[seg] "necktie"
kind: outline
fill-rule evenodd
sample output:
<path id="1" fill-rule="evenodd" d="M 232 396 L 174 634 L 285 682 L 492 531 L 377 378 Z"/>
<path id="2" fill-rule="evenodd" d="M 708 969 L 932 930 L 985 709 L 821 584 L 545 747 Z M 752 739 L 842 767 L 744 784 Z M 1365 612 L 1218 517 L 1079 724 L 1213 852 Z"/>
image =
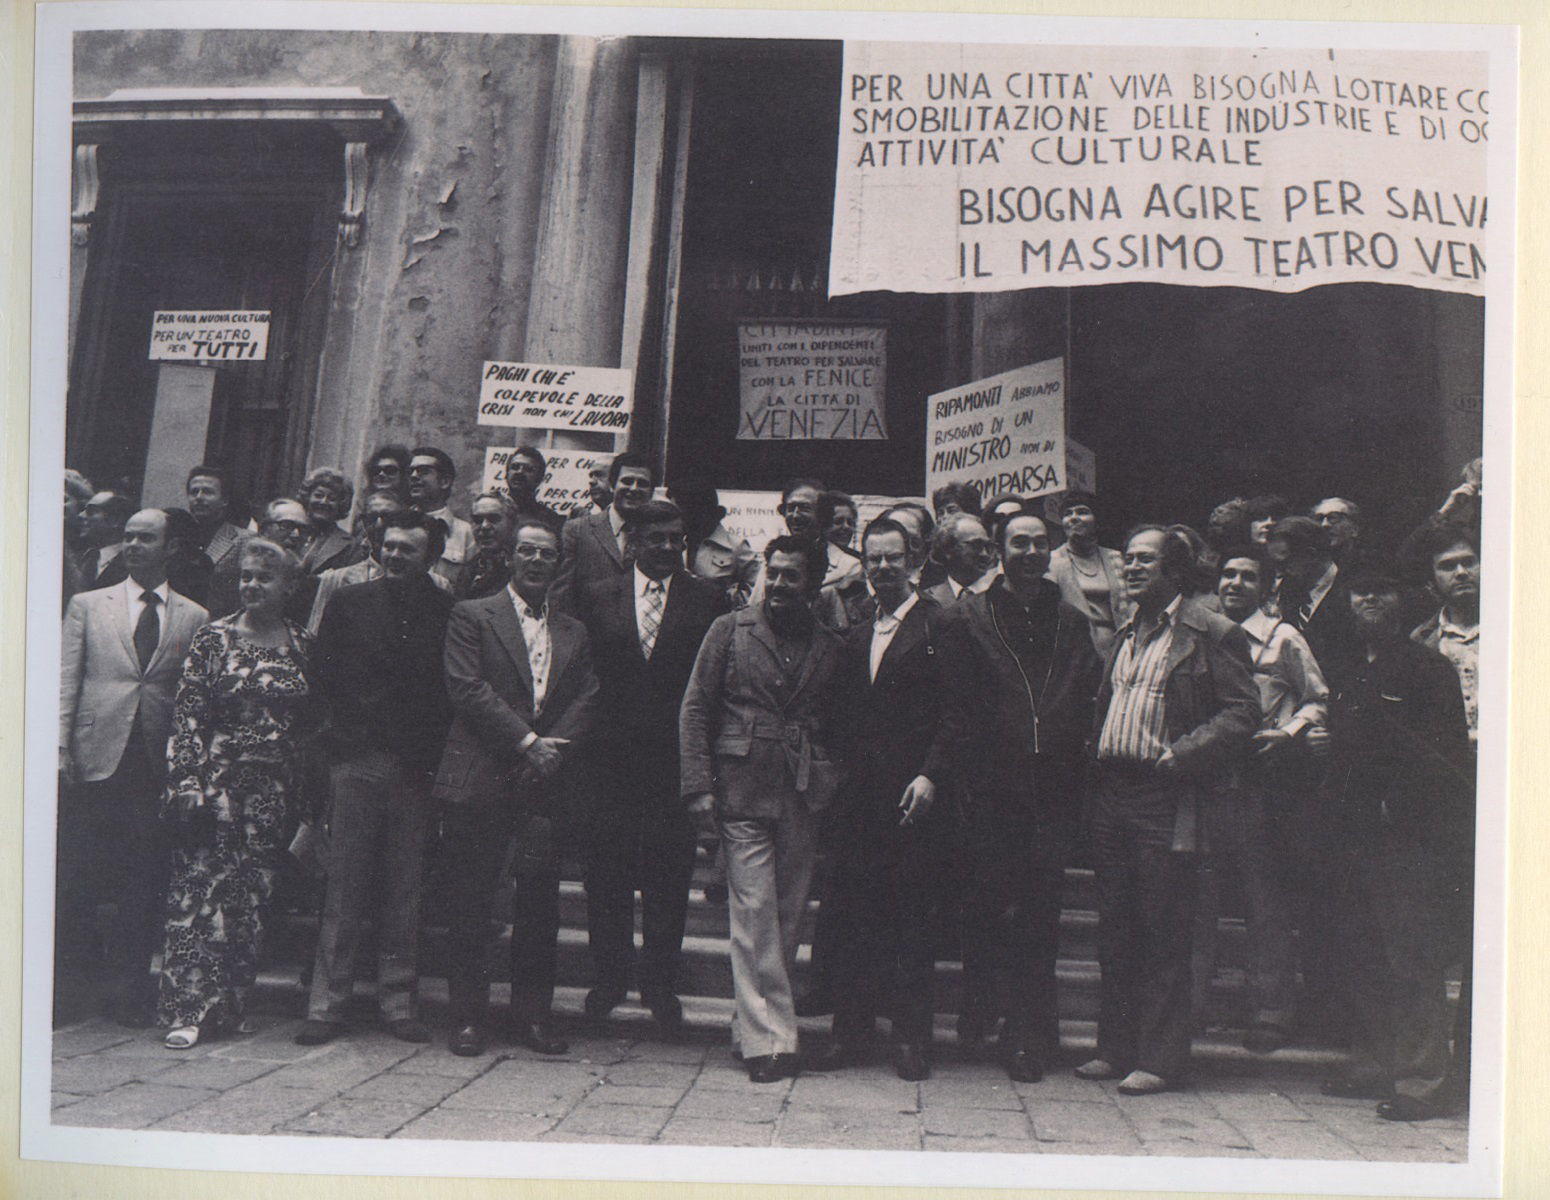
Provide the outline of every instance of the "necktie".
<path id="1" fill-rule="evenodd" d="M 665 602 L 663 584 L 658 580 L 648 580 L 646 587 L 646 610 L 642 617 L 641 638 L 643 655 L 649 662 L 657 637 Z"/>
<path id="2" fill-rule="evenodd" d="M 134 632 L 134 643 L 138 660 L 142 673 L 148 666 L 159 642 L 160 626 L 157 608 L 160 602 L 159 596 L 153 591 L 148 590 L 142 593 L 141 599 L 144 606 Z"/>

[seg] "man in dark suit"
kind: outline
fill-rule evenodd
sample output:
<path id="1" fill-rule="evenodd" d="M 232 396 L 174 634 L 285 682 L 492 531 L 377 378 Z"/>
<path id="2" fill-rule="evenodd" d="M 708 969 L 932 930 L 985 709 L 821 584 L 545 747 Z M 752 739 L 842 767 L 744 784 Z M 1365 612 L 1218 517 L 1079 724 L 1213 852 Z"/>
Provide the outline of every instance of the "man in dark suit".
<path id="1" fill-rule="evenodd" d="M 562 564 L 550 598 L 555 610 L 587 620 L 589 608 L 595 603 L 597 592 L 615 579 L 629 575 L 623 527 L 628 516 L 653 496 L 654 476 L 649 462 L 644 456 L 629 451 L 616 457 L 611 465 L 609 480 L 613 493 L 613 503 L 607 510 L 563 523 Z"/>
<path id="2" fill-rule="evenodd" d="M 1186 594 L 1196 583 L 1196 552 L 1181 527 L 1140 526 L 1128 536 L 1122 560 L 1126 592 L 1138 610 L 1115 635 L 1096 706 L 1097 785 L 1091 816 L 1092 852 L 1099 895 L 1101 988 L 1097 1056 L 1076 1070 L 1083 1079 L 1118 1079 L 1124 1095 L 1164 1092 L 1186 1072 L 1190 1055 L 1192 927 L 1204 805 L 1226 791 L 1261 719 L 1247 638 L 1241 627 Z"/>
<path id="3" fill-rule="evenodd" d="M 392 1035 L 410 1043 L 430 1040 L 418 1013 L 418 951 L 422 854 L 430 818 L 430 789 L 450 720 L 443 659 L 451 597 L 431 581 L 430 566 L 441 558 L 444 529 L 439 521 L 412 510 L 398 510 L 384 519 L 381 551 L 383 577 L 336 591 L 324 612 L 313 656 L 313 682 L 331 717 L 328 734 L 331 756 L 328 879 L 307 1018 L 295 1041 L 304 1045 L 320 1045 L 341 1033 L 354 982 L 355 962 L 368 918 L 375 927 L 378 958 L 378 1005 Z"/>
<path id="4" fill-rule="evenodd" d="M 126 522 L 134 511 L 134 503 L 122 492 L 109 489 L 96 493 L 84 504 L 81 521 L 85 549 L 81 551 L 77 565 L 79 569 L 79 591 L 86 591 L 114 585 L 123 581 L 125 574 L 114 576 L 105 574 L 121 553 Z"/>
<path id="5" fill-rule="evenodd" d="M 249 534 L 226 519 L 227 506 L 224 472 L 218 468 L 199 464 L 190 470 L 186 483 L 187 507 L 198 528 L 198 539 L 193 547 L 203 552 L 214 567 L 220 567 L 228 559 L 238 555 L 242 544 Z"/>
<path id="6" fill-rule="evenodd" d="M 695 850 L 695 829 L 684 808 L 679 789 L 678 713 L 701 643 L 713 620 L 729 608 L 721 589 L 688 573 L 684 566 L 685 531 L 682 513 L 668 501 L 649 501 L 631 514 L 624 525 L 634 569 L 599 588 L 589 609 L 588 630 L 600 686 L 599 716 L 593 741 L 599 786 L 586 879 L 589 941 L 597 982 L 586 998 L 587 1017 L 601 1021 L 625 997 L 634 951 L 633 891 L 640 888 L 643 909 L 643 947 L 638 976 L 640 997 L 665 1033 L 677 1032 L 683 1016 L 673 985 L 680 957 Z"/>
<path id="7" fill-rule="evenodd" d="M 1039 516 L 1021 513 L 996 526 L 1003 573 L 983 593 L 966 593 L 946 612 L 941 640 L 946 692 L 943 720 L 959 783 L 969 884 L 964 935 L 964 1004 L 959 1023 L 959 1041 L 972 1047 L 1001 1013 L 1008 1023 L 1000 1048 L 1010 1078 L 1024 1082 L 1038 1081 L 1059 1048 L 1056 969 L 1064 873 L 1079 823 L 1085 744 L 1101 667 L 1084 614 L 1065 601 L 1057 584 L 1045 577 L 1050 559 L 1049 529 Z"/>
<path id="8" fill-rule="evenodd" d="M 460 569 L 452 586 L 452 595 L 456 600 L 479 599 L 504 590 L 510 581 L 513 534 L 517 514 L 509 500 L 498 492 L 482 493 L 474 500 L 470 510 L 470 524 L 473 530 L 473 553 Z"/>
<path id="9" fill-rule="evenodd" d="M 1329 531 L 1315 520 L 1294 515 L 1277 521 L 1270 529 L 1266 546 L 1267 560 L 1279 576 L 1269 607 L 1271 613 L 1300 631 L 1326 675 L 1357 652 L 1360 640 L 1348 606 L 1343 603 L 1345 588 L 1334 558 Z"/>
<path id="10" fill-rule="evenodd" d="M 901 1079 L 920 1080 L 929 1076 L 934 956 L 930 933 L 950 871 L 954 836 L 950 806 L 935 802 L 947 779 L 948 753 L 939 718 L 944 700 L 938 649 L 942 611 L 914 590 L 907 531 L 886 517 L 871 521 L 862 538 L 862 565 L 881 612 L 874 620 L 852 628 L 846 636 L 842 673 L 846 778 L 830 848 L 837 861 L 829 901 L 833 911 L 830 986 L 835 1007 L 832 1043 L 817 1065 L 829 1069 L 846 1066 L 866 1056 L 879 1014 L 891 1013 L 895 1070 Z"/>
<path id="11" fill-rule="evenodd" d="M 736 1004 L 732 1038 L 753 1082 L 772 1082 L 798 1074 L 798 1030 L 790 980 L 813 872 L 820 822 L 835 798 L 838 782 L 835 694 L 841 647 L 839 636 L 813 620 L 812 605 L 822 581 L 826 556 L 821 542 L 788 535 L 774 538 L 765 547 L 764 600 L 716 619 L 701 648 L 680 714 L 682 790 L 690 812 L 704 820 L 714 814 L 726 852 L 733 975 Z"/>
<path id="12" fill-rule="evenodd" d="M 444 658 L 448 693 L 454 715 L 432 794 L 445 805 L 442 848 L 448 866 L 449 986 L 453 1054 L 470 1057 L 484 1052 L 490 984 L 487 961 L 490 903 L 509 850 L 514 846 L 511 1031 L 518 1042 L 542 1054 L 561 1054 L 569 1047 L 550 1028 L 559 922 L 559 859 L 555 825 L 565 815 L 566 791 L 584 741 L 593 729 L 598 688 L 585 628 L 579 621 L 552 611 L 546 596 L 559 564 L 559 539 L 548 524 L 527 519 L 516 526 L 511 585 L 495 595 L 454 605 L 449 619 Z"/>
<path id="13" fill-rule="evenodd" d="M 149 969 L 160 938 L 167 883 L 167 860 L 157 815 L 167 768 L 167 745 L 175 692 L 192 637 L 207 620 L 207 611 L 170 589 L 165 575 L 169 551 L 163 512 L 148 509 L 129 517 L 122 542 L 127 578 L 117 585 L 73 596 L 63 621 L 59 732 L 59 811 L 56 898 L 56 1012 L 68 1012 L 73 998 L 59 993 L 85 986 L 86 932 L 97 902 L 113 902 L 116 912 L 107 945 L 113 1012 L 125 1024 L 147 1025 L 155 987 Z"/>

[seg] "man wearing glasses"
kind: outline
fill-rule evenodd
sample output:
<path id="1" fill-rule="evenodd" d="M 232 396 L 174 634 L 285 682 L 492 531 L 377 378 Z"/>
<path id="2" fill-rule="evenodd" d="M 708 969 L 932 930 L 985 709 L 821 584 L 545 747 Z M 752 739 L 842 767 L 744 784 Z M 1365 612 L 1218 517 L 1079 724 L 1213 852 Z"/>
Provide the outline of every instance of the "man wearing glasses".
<path id="1" fill-rule="evenodd" d="M 456 476 L 455 465 L 448 454 L 436 447 L 423 446 L 412 449 L 408 469 L 408 493 L 410 504 L 417 510 L 442 521 L 447 528 L 446 544 L 440 561 L 433 567 L 433 572 L 450 582 L 455 580 L 462 566 L 473 552 L 473 533 L 470 524 L 453 513 L 448 502 Z"/>
<path id="2" fill-rule="evenodd" d="M 450 1050 L 458 1056 L 478 1056 L 486 1046 L 490 980 L 487 965 L 490 904 L 509 850 L 514 844 L 510 1027 L 513 1040 L 542 1055 L 557 1055 L 569 1048 L 550 1028 L 559 920 L 559 858 L 555 827 L 582 743 L 593 728 L 598 687 L 584 625 L 551 609 L 547 596 L 561 559 L 558 536 L 546 523 L 528 519 L 516 524 L 510 586 L 490 596 L 456 604 L 450 615 L 445 647 L 447 689 L 454 716 L 432 794 L 443 804 L 443 852 L 448 856 L 449 1004 L 453 1028 Z"/>

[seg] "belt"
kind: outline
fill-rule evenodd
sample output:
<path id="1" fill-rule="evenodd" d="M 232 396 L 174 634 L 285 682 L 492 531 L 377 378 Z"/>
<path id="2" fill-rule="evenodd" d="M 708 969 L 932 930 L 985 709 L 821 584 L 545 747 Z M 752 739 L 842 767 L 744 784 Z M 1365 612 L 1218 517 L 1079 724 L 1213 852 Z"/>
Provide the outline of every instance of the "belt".
<path id="1" fill-rule="evenodd" d="M 748 731 L 748 735 L 754 739 L 780 742 L 795 781 L 796 792 L 806 793 L 810 781 L 812 758 L 813 759 L 810 723 L 799 721 L 781 722 L 755 722 Z"/>

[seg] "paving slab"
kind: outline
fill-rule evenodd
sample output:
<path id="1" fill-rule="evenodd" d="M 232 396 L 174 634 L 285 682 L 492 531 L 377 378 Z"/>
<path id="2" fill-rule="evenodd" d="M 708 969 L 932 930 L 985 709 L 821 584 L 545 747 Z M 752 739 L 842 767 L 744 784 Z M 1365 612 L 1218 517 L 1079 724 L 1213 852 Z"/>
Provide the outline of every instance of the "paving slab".
<path id="1" fill-rule="evenodd" d="M 104 1020 L 93 1020 L 58 1030 L 53 1036 L 52 1052 L 55 1059 L 100 1052 L 110 1047 L 133 1040 L 138 1036 L 137 1032 L 124 1029 Z"/>
<path id="2" fill-rule="evenodd" d="M 131 1059 L 177 1060 L 184 1061 L 201 1059 L 210 1055 L 224 1043 L 219 1039 L 205 1040 L 186 1050 L 169 1050 L 164 1044 L 166 1030 L 138 1030 L 133 1038 L 107 1046 L 100 1052 L 103 1058 L 112 1060 Z"/>
<path id="3" fill-rule="evenodd" d="M 214 1099 L 220 1093 L 205 1089 L 160 1086 L 154 1083 L 135 1083 L 126 1084 L 62 1109 L 52 1121 L 57 1125 L 101 1127 L 127 1129 L 143 1129 L 171 1114 Z"/>
<path id="4" fill-rule="evenodd" d="M 673 1110 L 667 1108 L 635 1108 L 593 1103 L 588 1099 L 571 1110 L 553 1130 L 556 1136 L 568 1135 L 654 1138 L 666 1124 Z"/>
<path id="5" fill-rule="evenodd" d="M 688 1091 L 689 1081 L 674 1085 L 640 1086 L 616 1085 L 606 1076 L 588 1096 L 589 1103 L 673 1108 Z"/>
<path id="6" fill-rule="evenodd" d="M 1238 1128 L 1214 1116 L 1188 1117 L 1128 1111 L 1124 1112 L 1144 1144 L 1160 1143 L 1194 1147 L 1199 1146 L 1235 1150 L 1253 1148 Z"/>
<path id="7" fill-rule="evenodd" d="M 152 1079 L 176 1066 L 164 1050 L 162 1057 L 152 1059 L 126 1058 L 115 1059 L 104 1056 L 81 1056 L 54 1063 L 51 1076 L 51 1089 L 72 1094 L 91 1096 L 107 1092 L 128 1083 Z"/>
<path id="8" fill-rule="evenodd" d="M 930 1151 L 982 1154 L 987 1153 L 1020 1154 L 1033 1154 L 1049 1152 L 1049 1147 L 1031 1139 L 1023 1141 L 1004 1138 L 953 1137 L 927 1133 L 923 1140 L 922 1149 Z"/>
<path id="9" fill-rule="evenodd" d="M 157 1122 L 152 1128 L 163 1130 L 226 1134 L 268 1134 L 335 1099 L 333 1090 L 309 1090 L 268 1086 L 261 1080 L 225 1092 L 210 1100 L 180 1111 Z"/>
<path id="10" fill-rule="evenodd" d="M 1139 1135 L 1115 1105 L 1105 1103 L 1051 1104 L 1030 1107 L 1030 1113 L 1036 1137 L 1042 1142 L 1111 1145 L 1117 1147 L 1130 1147 L 1137 1151 L 1142 1147 Z"/>
<path id="11" fill-rule="evenodd" d="M 279 1127 L 278 1132 L 366 1138 L 385 1138 L 423 1113 L 423 1107 L 411 1102 L 371 1100 L 358 1100 L 342 1097 L 331 1101 Z"/>
<path id="12" fill-rule="evenodd" d="M 191 1060 L 180 1059 L 156 1076 L 156 1082 L 165 1085 L 208 1088 L 223 1092 L 278 1070 L 278 1064 L 263 1061 L 220 1059 L 207 1056 L 201 1059 Z"/>
<path id="13" fill-rule="evenodd" d="M 501 1111 L 463 1108 L 451 1109 L 438 1107 L 422 1114 L 390 1135 L 395 1139 L 459 1140 L 501 1142 L 520 1142 L 536 1140 L 557 1125 L 558 1117 L 544 1117 Z"/>
<path id="14" fill-rule="evenodd" d="M 632 1059 L 628 1059 L 607 1067 L 604 1077 L 611 1086 L 677 1087 L 681 1092 L 693 1083 L 702 1068 L 702 1063 L 666 1063 Z"/>
<path id="15" fill-rule="evenodd" d="M 1201 1098 L 1211 1105 L 1220 1117 L 1236 1124 L 1242 1122 L 1303 1121 L 1312 1120 L 1312 1115 L 1307 1110 L 1286 1096 L 1260 1086 L 1259 1090 L 1241 1092 L 1229 1095 L 1217 1095 L 1201 1092 Z"/>
<path id="16" fill-rule="evenodd" d="M 505 1056 L 488 1054 L 471 1057 L 454 1056 L 444 1045 L 421 1046 L 417 1052 L 391 1068 L 390 1075 L 415 1075 L 438 1076 L 466 1081 L 474 1079 L 484 1074 L 496 1063 L 505 1060 Z"/>
<path id="17" fill-rule="evenodd" d="M 496 1064 L 487 1072 L 446 1097 L 441 1103 L 443 1107 L 495 1109 L 541 1115 L 568 1111 L 596 1086 L 599 1078 L 591 1069 L 579 1064 L 546 1064 L 535 1068 L 533 1064 L 508 1060 Z"/>
<path id="18" fill-rule="evenodd" d="M 748 1084 L 745 1080 L 743 1093 L 721 1088 L 709 1088 L 698 1082 L 680 1101 L 675 1110 L 675 1116 L 715 1120 L 736 1123 L 765 1123 L 774 1121 L 785 1108 L 789 1093 L 787 1088 L 775 1089 Z"/>
<path id="19" fill-rule="evenodd" d="M 675 1115 L 663 1128 L 657 1140 L 660 1144 L 669 1145 L 723 1147 L 766 1147 L 772 1145 L 775 1129 L 775 1122 L 753 1123 Z"/>
<path id="20" fill-rule="evenodd" d="M 434 1107 L 449 1095 L 463 1086 L 462 1081 L 444 1076 L 416 1074 L 400 1074 L 391 1069 L 345 1092 L 344 1098 L 354 1101 L 400 1101 L 417 1105 L 423 1110 Z"/>
<path id="21" fill-rule="evenodd" d="M 776 1125 L 775 1145 L 789 1147 L 888 1150 L 918 1150 L 922 1144 L 918 1120 L 914 1116 L 891 1115 L 873 1111 L 864 1114 L 865 1123 L 847 1123 L 839 1115 L 808 1112 L 786 1113 Z"/>
<path id="22" fill-rule="evenodd" d="M 1023 1097 L 1015 1086 L 1004 1077 L 992 1082 L 935 1075 L 920 1083 L 920 1102 L 923 1112 L 938 1108 L 1002 1109 L 1021 1112 L 1024 1106 Z"/>
<path id="23" fill-rule="evenodd" d="M 881 1072 L 844 1071 L 831 1074 L 804 1074 L 794 1082 L 791 1101 L 793 1105 L 839 1109 L 856 1109 L 915 1112 L 919 1110 L 919 1084 L 898 1080 L 891 1071 Z"/>
<path id="24" fill-rule="evenodd" d="M 926 1133 L 967 1138 L 998 1138 L 1035 1141 L 1034 1129 L 1027 1115 L 1020 1109 L 1013 1111 L 983 1108 L 956 1108 L 939 1107 L 926 1109 L 922 1116 L 922 1124 Z"/>
<path id="25" fill-rule="evenodd" d="M 1275 1158 L 1347 1161 L 1361 1160 L 1363 1156 L 1352 1144 L 1318 1123 L 1311 1121 L 1256 1121 L 1235 1122 L 1249 1143 L 1267 1157 Z"/>

